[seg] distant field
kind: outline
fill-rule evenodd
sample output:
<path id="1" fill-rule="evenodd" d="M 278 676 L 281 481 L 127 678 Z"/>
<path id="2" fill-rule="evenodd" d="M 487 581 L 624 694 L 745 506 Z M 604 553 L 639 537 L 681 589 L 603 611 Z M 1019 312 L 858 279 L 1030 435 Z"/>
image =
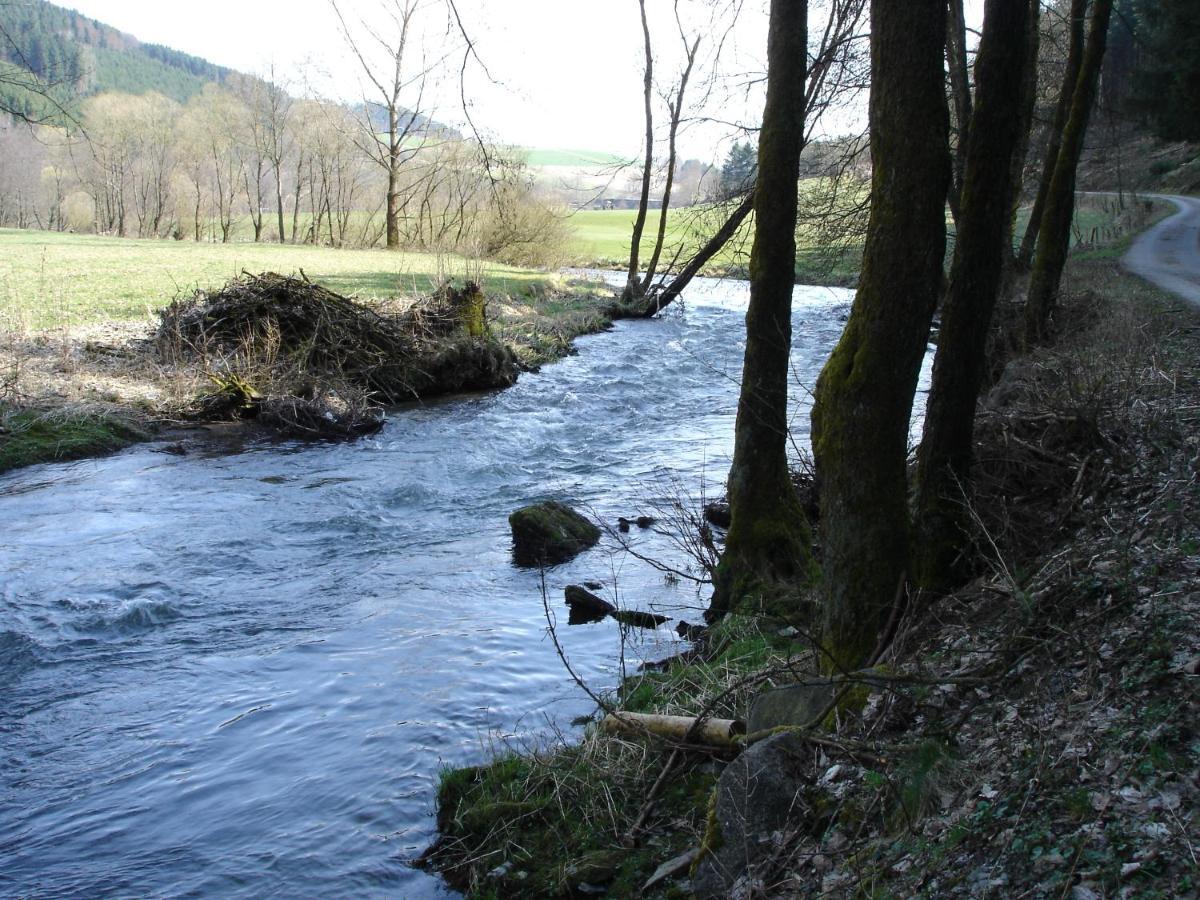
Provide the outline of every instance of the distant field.
<path id="1" fill-rule="evenodd" d="M 577 264 L 622 264 L 627 262 L 636 210 L 585 210 L 574 214 L 569 221 L 575 232 L 570 254 Z M 860 248 L 851 248 L 844 254 L 832 254 L 820 247 L 815 236 L 808 240 L 801 232 L 798 243 L 797 279 L 814 283 L 850 283 L 855 277 L 861 252 Z M 720 218 L 709 212 L 703 220 L 698 220 L 693 209 L 682 209 L 669 212 L 666 247 L 662 258 L 669 260 L 682 246 L 685 259 L 720 225 Z M 708 270 L 712 272 L 743 271 L 747 265 L 753 228 L 751 217 L 741 228 L 736 238 L 711 260 Z M 659 211 L 651 211 L 648 215 L 642 242 L 642 263 L 646 261 L 653 248 L 660 218 Z"/>
<path id="2" fill-rule="evenodd" d="M 447 255 L 246 243 L 221 244 L 129 239 L 0 229 L 0 327 L 40 328 L 147 317 L 181 293 L 222 284 L 242 271 L 299 273 L 340 292 L 362 296 L 392 296 L 426 292 L 442 278 L 482 274 L 488 292 L 517 296 L 544 291 L 556 276 L 493 263 L 482 264 Z M 569 220 L 576 236 L 570 250 L 571 263 L 621 265 L 626 261 L 635 211 L 580 211 Z M 1136 206 L 1118 213 L 1112 200 L 1089 196 L 1078 205 L 1076 235 L 1095 246 L 1087 252 L 1114 255 L 1148 220 Z M 853 283 L 862 252 L 857 247 L 832 257 L 801 235 L 796 279 L 808 283 Z M 708 271 L 744 274 L 748 254 L 750 225 L 746 225 L 736 248 L 728 248 L 713 260 Z M 669 217 L 667 260 L 680 244 L 693 249 L 700 238 L 689 229 L 690 210 Z M 651 251 L 660 215 L 650 212 L 643 242 L 643 263 Z M 1023 234 L 1027 210 L 1018 216 L 1017 237 Z M 716 226 L 708 222 L 704 234 Z"/>
<path id="3" fill-rule="evenodd" d="M 289 275 L 302 270 L 311 279 L 340 292 L 365 296 L 392 296 L 426 291 L 444 276 L 463 277 L 477 270 L 461 258 L 428 254 L 247 243 L 219 244 L 131 239 L 0 229 L 0 326 L 39 328 L 116 319 L 146 318 L 177 295 L 201 287 L 217 286 L 246 270 L 251 272 L 274 271 Z M 517 295 L 544 287 L 552 277 L 542 273 L 489 263 L 484 265 L 483 278 L 487 291 Z"/>
<path id="4" fill-rule="evenodd" d="M 560 166 L 573 167 L 595 166 L 600 167 L 625 165 L 630 161 L 614 154 L 601 152 L 578 150 L 555 150 L 522 148 L 522 152 L 528 165 L 538 167 Z"/>

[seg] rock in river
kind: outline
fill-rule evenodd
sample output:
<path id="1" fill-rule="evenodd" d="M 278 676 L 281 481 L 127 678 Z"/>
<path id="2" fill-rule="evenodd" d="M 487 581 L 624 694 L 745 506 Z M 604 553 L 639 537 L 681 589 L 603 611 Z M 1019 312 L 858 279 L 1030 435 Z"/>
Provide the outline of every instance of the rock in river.
<path id="1" fill-rule="evenodd" d="M 569 624 L 584 624 L 600 621 L 608 615 L 616 611 L 616 607 L 602 598 L 592 593 L 584 587 L 576 585 L 570 585 L 565 588 L 565 601 L 570 610 Z"/>
<path id="2" fill-rule="evenodd" d="M 513 551 L 516 564 L 533 568 L 541 565 L 554 565 L 569 560 L 580 552 L 596 544 L 600 536 L 600 530 L 578 512 L 557 501 L 546 501 L 517 510 L 510 515 L 509 520 L 513 536 Z"/>

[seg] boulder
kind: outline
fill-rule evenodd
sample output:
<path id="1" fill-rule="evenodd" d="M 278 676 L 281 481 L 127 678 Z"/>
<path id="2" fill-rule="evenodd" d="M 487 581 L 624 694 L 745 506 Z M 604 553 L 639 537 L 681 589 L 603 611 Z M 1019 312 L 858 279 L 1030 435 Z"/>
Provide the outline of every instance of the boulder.
<path id="1" fill-rule="evenodd" d="M 694 896 L 701 898 L 726 898 L 740 880 L 754 877 L 758 868 L 770 861 L 791 833 L 809 828 L 813 813 L 809 802 L 811 750 L 794 734 L 782 733 L 754 744 L 726 767 L 718 781 L 715 802 L 704 841 L 705 852 L 695 868 L 692 885 Z"/>
<path id="2" fill-rule="evenodd" d="M 600 537 L 600 530 L 586 518 L 566 505 L 555 501 L 547 501 L 518 509 L 510 515 L 509 521 L 512 532 L 514 561 L 520 566 L 535 567 L 562 563 L 597 543 Z"/>

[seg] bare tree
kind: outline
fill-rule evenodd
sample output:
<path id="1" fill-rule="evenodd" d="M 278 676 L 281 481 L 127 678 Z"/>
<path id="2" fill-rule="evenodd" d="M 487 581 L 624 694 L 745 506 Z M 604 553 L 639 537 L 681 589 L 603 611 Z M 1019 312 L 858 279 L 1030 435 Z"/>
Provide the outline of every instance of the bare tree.
<path id="1" fill-rule="evenodd" d="M 135 213 L 138 221 L 139 237 L 155 237 L 161 234 L 165 218 L 171 207 L 171 185 L 175 167 L 175 125 L 179 112 L 178 104 L 160 94 L 150 93 L 135 98 L 132 104 L 133 156 L 131 169 Z"/>
<path id="2" fill-rule="evenodd" d="M 265 86 L 259 79 L 243 77 L 234 81 L 236 93 L 240 101 L 239 120 L 236 125 L 237 141 L 240 157 L 239 172 L 242 191 L 250 218 L 256 243 L 261 242 L 264 228 L 264 211 L 266 207 L 266 183 L 269 164 L 269 132 L 265 123 L 267 116 L 265 109 L 268 104 L 265 94 Z"/>
<path id="3" fill-rule="evenodd" d="M 423 142 L 411 140 L 423 133 L 425 122 L 422 109 L 427 73 L 424 63 L 414 69 L 410 56 L 415 19 L 421 6 L 419 0 L 379 0 L 379 7 L 391 22 L 392 34 L 384 35 L 364 19 L 359 20 L 357 31 L 347 21 L 338 0 L 328 0 L 338 19 L 344 40 L 357 61 L 371 90 L 364 97 L 359 145 L 385 172 L 387 179 L 386 208 L 386 246 L 390 249 L 400 249 L 401 172 L 406 162 L 416 154 Z M 377 45 L 388 60 L 390 70 L 386 76 L 380 75 L 369 59 L 368 45 Z M 377 109 L 386 113 L 386 127 L 382 132 L 376 127 L 373 114 Z M 411 103 L 405 104 L 403 98 L 414 91 L 416 96 Z"/>
<path id="4" fill-rule="evenodd" d="M 953 582 L 952 564 L 962 547 L 962 507 L 957 487 L 970 477 L 976 404 L 983 381 L 989 328 L 1001 284 L 1004 260 L 1011 257 L 1011 245 L 1005 246 L 1011 214 L 1011 185 L 1014 155 L 1019 146 L 1024 108 L 1022 85 L 1028 66 L 1030 2 L 1007 0 L 988 0 L 976 66 L 977 96 L 962 173 L 958 230 L 949 288 L 944 304 L 941 331 L 919 457 L 915 539 L 913 543 L 911 574 L 920 587 L 941 591 Z"/>
<path id="5" fill-rule="evenodd" d="M 1087 4 L 1089 0 L 1071 0 L 1067 15 L 1069 37 L 1061 86 L 1055 108 L 1054 117 L 1047 136 L 1043 167 L 1029 221 L 1017 257 L 1018 267 L 1028 269 L 1031 265 L 1054 170 L 1058 158 L 1062 137 L 1071 108 L 1071 104 L 1083 59 Z"/>
<path id="6" fill-rule="evenodd" d="M 1069 248 L 1071 223 L 1074 215 L 1076 173 L 1092 110 L 1095 104 L 1114 0 L 1093 0 L 1090 25 L 1061 141 L 1050 180 L 1036 246 L 1036 252 L 1025 310 L 1025 340 L 1032 344 L 1044 339 L 1050 316 L 1056 301 L 1061 277 Z"/>
<path id="7" fill-rule="evenodd" d="M 805 93 L 806 142 L 824 114 L 850 102 L 861 94 L 867 85 L 868 63 L 864 60 L 866 39 L 862 27 L 867 5 L 866 0 L 831 0 L 818 42 L 809 62 Z M 751 188 L 742 197 L 724 198 L 721 203 L 722 220 L 706 241 L 695 249 L 670 280 L 661 279 L 659 285 L 648 292 L 647 301 L 636 311 L 642 316 L 652 316 L 675 300 L 698 273 L 733 240 L 753 210 L 754 194 Z M 834 189 L 826 198 L 826 208 L 816 213 L 828 220 L 844 213 L 836 211 L 844 205 L 835 193 L 843 175 L 858 156 L 858 142 L 851 141 L 842 165 L 831 166 Z M 814 212 L 802 213 L 808 219 L 814 218 Z"/>
<path id="8" fill-rule="evenodd" d="M 294 138 L 292 127 L 293 101 L 284 84 L 277 80 L 273 65 L 261 83 L 260 104 L 254 111 L 261 119 L 264 156 L 270 164 L 274 179 L 278 234 L 279 243 L 285 243 L 286 237 L 284 215 L 284 181 L 283 166 L 289 156 Z"/>
<path id="9" fill-rule="evenodd" d="M 965 19 L 963 0 L 948 0 L 946 55 L 952 102 L 955 144 L 952 185 L 948 197 L 950 210 L 957 224 L 959 218 L 973 101 L 970 82 Z"/>
<path id="10" fill-rule="evenodd" d="M 647 217 L 651 177 L 653 169 L 654 139 L 653 108 L 653 78 L 654 58 L 650 32 L 646 11 L 645 0 L 638 0 L 644 47 L 644 67 L 643 90 L 645 134 L 644 160 L 638 209 L 633 227 L 629 260 L 627 283 L 622 296 L 622 302 L 628 304 L 642 297 L 644 290 L 638 278 L 641 240 Z"/>
<path id="11" fill-rule="evenodd" d="M 906 455 L 912 403 L 942 278 L 945 243 L 945 203 L 951 177 L 943 59 L 946 30 L 946 0 L 871 3 L 872 82 L 870 104 L 872 187 L 870 219 L 859 286 L 846 328 L 818 380 L 812 414 L 812 439 L 821 506 L 825 628 L 831 658 L 839 665 L 854 667 L 869 657 L 886 622 L 908 565 L 910 527 L 907 496 Z"/>
<path id="12" fill-rule="evenodd" d="M 665 177 L 659 223 L 652 255 L 640 284 L 640 294 L 644 296 L 653 282 L 664 246 L 677 162 L 677 139 L 684 108 L 684 102 L 688 84 L 694 67 L 702 36 L 696 35 L 690 43 L 679 14 L 679 4 L 675 3 L 675 17 L 680 39 L 683 47 L 685 64 L 673 98 L 668 99 L 669 120 L 668 143 Z"/>

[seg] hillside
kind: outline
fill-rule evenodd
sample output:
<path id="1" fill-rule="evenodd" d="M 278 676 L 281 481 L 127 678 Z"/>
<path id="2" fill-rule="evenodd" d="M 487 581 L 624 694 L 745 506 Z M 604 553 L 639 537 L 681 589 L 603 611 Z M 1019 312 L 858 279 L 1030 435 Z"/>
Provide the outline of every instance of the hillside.
<path id="1" fill-rule="evenodd" d="M 20 2 L 0 4 L 0 64 L 33 73 L 44 83 L 57 86 L 65 99 L 69 86 L 82 96 L 111 91 L 138 93 L 156 91 L 181 102 L 198 93 L 206 82 L 225 80 L 233 71 L 163 46 L 141 42 L 137 38 L 71 10 L 40 0 L 24 0 Z M 16 111 L 37 116 L 45 102 L 36 95 L 0 80 L 0 99 Z"/>

